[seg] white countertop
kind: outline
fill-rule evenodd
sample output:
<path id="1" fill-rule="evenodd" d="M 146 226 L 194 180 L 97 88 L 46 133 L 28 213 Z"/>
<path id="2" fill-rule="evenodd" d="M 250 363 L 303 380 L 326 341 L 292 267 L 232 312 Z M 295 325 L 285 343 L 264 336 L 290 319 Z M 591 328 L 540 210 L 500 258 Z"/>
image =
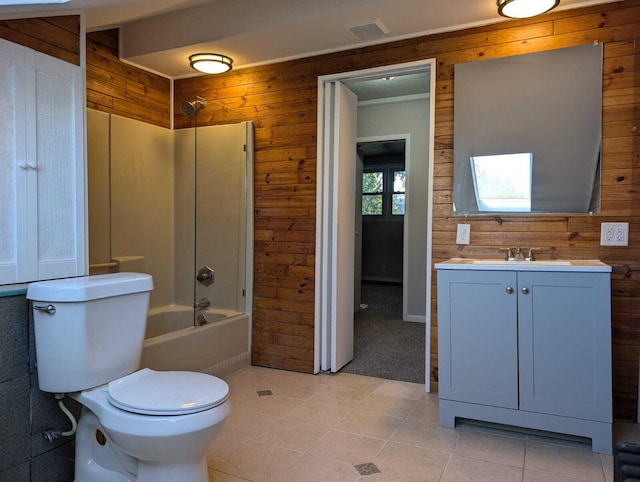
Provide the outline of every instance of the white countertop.
<path id="1" fill-rule="evenodd" d="M 460 258 L 453 258 L 446 261 L 434 264 L 436 269 L 458 269 L 473 270 L 528 271 L 567 272 L 611 272 L 611 266 L 601 262 L 600 260 L 551 260 L 529 261 L 507 261 L 503 259 L 482 259 Z"/>

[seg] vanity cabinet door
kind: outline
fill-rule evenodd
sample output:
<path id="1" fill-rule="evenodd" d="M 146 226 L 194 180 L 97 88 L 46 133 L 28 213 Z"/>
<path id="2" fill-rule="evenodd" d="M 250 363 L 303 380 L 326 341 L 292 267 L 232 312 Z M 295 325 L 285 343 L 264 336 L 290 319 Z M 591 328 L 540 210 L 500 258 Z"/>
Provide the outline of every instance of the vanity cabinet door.
<path id="1" fill-rule="evenodd" d="M 439 384 L 440 398 L 508 408 L 518 408 L 518 340 L 517 315 L 516 272 L 493 271 L 439 270 L 438 275 L 438 335 L 439 357 Z"/>
<path id="2" fill-rule="evenodd" d="M 609 273 L 582 273 L 518 272 L 520 410 L 607 422 L 612 422 L 611 380 L 610 289 Z"/>

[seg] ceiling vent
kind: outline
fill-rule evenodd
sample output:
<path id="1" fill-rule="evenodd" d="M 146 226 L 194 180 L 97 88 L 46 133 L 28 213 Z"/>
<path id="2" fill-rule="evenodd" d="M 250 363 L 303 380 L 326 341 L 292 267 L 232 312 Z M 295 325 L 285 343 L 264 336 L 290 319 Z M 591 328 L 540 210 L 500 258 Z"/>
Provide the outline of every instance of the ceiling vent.
<path id="1" fill-rule="evenodd" d="M 345 27 L 354 37 L 360 41 L 366 41 L 376 39 L 384 35 L 389 33 L 389 29 L 382 23 L 380 19 L 376 19 L 375 21 L 369 21 L 361 23 L 349 25 Z"/>

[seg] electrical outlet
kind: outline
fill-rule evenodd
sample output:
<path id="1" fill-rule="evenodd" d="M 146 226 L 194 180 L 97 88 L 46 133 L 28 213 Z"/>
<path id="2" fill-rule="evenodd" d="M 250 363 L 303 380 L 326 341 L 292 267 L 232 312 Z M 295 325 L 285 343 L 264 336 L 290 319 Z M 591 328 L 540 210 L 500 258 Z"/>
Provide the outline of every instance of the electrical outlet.
<path id="1" fill-rule="evenodd" d="M 628 237 L 629 233 L 628 231 L 629 227 L 628 223 L 617 223 L 614 229 L 614 240 L 618 246 L 619 245 L 628 246 Z"/>
<path id="2" fill-rule="evenodd" d="M 628 246 L 629 223 L 601 223 L 601 239 L 600 244 L 603 246 Z"/>
<path id="3" fill-rule="evenodd" d="M 456 244 L 463 244 L 468 245 L 470 241 L 470 224 L 458 224 L 457 227 Z"/>

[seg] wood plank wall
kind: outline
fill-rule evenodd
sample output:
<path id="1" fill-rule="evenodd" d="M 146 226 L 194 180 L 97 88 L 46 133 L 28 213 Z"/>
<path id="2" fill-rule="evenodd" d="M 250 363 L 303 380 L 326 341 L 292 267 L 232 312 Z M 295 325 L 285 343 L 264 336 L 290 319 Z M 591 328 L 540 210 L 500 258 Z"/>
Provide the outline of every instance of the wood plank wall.
<path id="1" fill-rule="evenodd" d="M 108 113 L 138 120 L 163 127 L 170 128 L 170 99 L 171 81 L 167 78 L 130 65 L 119 60 L 118 55 L 118 29 L 87 33 L 87 107 Z"/>
<path id="2" fill-rule="evenodd" d="M 45 54 L 58 58 L 76 65 L 80 65 L 80 17 L 76 15 L 50 17 L 0 20 L 0 38 L 25 46 Z"/>
<path id="3" fill-rule="evenodd" d="M 199 77 L 175 81 L 175 103 L 201 95 L 210 103 L 199 115 L 199 123 L 210 125 L 252 120 L 256 126 L 255 201 L 255 232 L 253 364 L 310 372 L 313 366 L 316 126 L 317 76 L 427 58 L 437 59 L 433 243 L 434 263 L 452 257 L 496 257 L 496 246 L 532 245 L 545 248 L 544 258 L 599 258 L 615 267 L 612 277 L 614 380 L 615 417 L 631 419 L 635 417 L 640 339 L 640 143 L 637 130 L 640 119 L 640 0 L 625 1 L 549 14 L 534 19 L 507 21 L 498 24 L 232 72 L 223 75 Z M 452 216 L 453 72 L 454 64 L 585 44 L 595 41 L 604 41 L 604 72 L 602 214 L 593 216 L 485 216 L 464 220 L 471 224 L 471 245 L 458 247 L 455 243 L 455 228 L 460 219 Z M 599 247 L 600 222 L 630 222 L 629 248 Z M 431 380 L 437 381 L 436 308 L 433 288 Z M 176 108 L 175 127 L 188 127 L 191 121 Z"/>

